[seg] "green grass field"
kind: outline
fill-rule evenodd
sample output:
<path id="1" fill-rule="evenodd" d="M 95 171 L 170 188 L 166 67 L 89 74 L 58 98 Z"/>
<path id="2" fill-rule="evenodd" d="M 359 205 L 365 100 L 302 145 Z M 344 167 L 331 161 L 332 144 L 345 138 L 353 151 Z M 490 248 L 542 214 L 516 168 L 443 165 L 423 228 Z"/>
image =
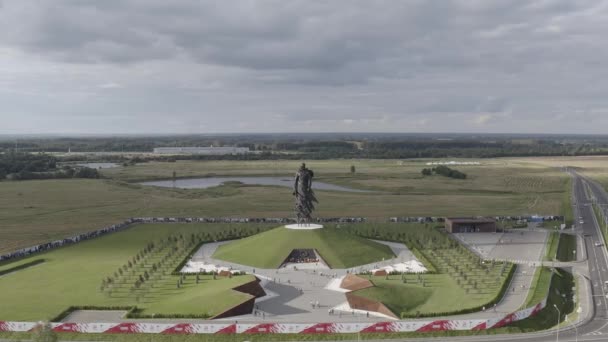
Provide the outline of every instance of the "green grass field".
<path id="1" fill-rule="evenodd" d="M 577 239 L 575 235 L 565 234 L 560 234 L 560 240 L 558 246 L 556 255 L 556 259 L 560 261 L 571 261 L 576 260 L 576 254 L 575 252 L 577 248 Z"/>
<path id="2" fill-rule="evenodd" d="M 109 179 L 97 180 L 76 179 L 9 182 L 0 182 L 0 253 L 82 232 L 93 230 L 135 216 L 184 216 L 289 217 L 293 215 L 291 190 L 284 187 L 229 185 L 203 190 L 166 189 L 141 186 L 130 181 L 170 178 L 174 169 L 179 177 L 222 175 L 275 175 L 292 177 L 300 161 L 179 161 L 174 163 L 152 162 L 133 166 L 102 170 L 103 175 Z M 566 208 L 570 189 L 568 177 L 556 168 L 523 159 L 483 159 L 480 166 L 464 166 L 456 168 L 468 174 L 467 180 L 458 180 L 440 176 L 422 177 L 419 171 L 426 166 L 426 160 L 326 160 L 309 162 L 318 180 L 351 187 L 379 191 L 374 193 L 361 193 L 326 191 L 316 191 L 320 202 L 315 215 L 322 217 L 363 216 L 380 221 L 392 216 L 440 216 L 546 214 L 559 214 Z M 356 174 L 350 174 L 350 165 L 356 165 Z"/>
<path id="3" fill-rule="evenodd" d="M 234 286 L 253 280 L 252 276 L 238 276 L 213 280 L 211 276 L 203 276 L 200 283 L 196 284 L 195 276 L 189 276 L 179 290 L 176 285 L 179 277 L 170 275 L 175 266 L 181 260 L 177 254 L 175 258 L 169 259 L 164 268 L 153 276 L 144 288 L 132 291 L 130 282 L 145 269 L 152 274 L 151 265 L 161 254 L 150 253 L 145 262 L 139 262 L 140 269 L 134 268 L 133 273 L 125 272 L 124 276 L 118 277 L 112 291 L 101 291 L 100 286 L 102 279 L 113 274 L 118 268 L 125 264 L 151 241 L 157 241 L 170 235 L 181 234 L 188 237 L 192 234 L 210 234 L 235 230 L 235 225 L 225 224 L 148 224 L 135 226 L 124 231 L 55 250 L 18 261 L 0 266 L 0 271 L 43 258 L 43 263 L 0 276 L 0 320 L 16 320 L 35 321 L 49 319 L 71 306 L 136 306 L 142 310 L 141 314 L 215 315 L 249 298 L 249 295 L 231 290 Z M 262 229 L 268 229 L 266 225 L 258 225 Z M 256 225 L 250 225 L 253 230 Z"/>
<path id="4" fill-rule="evenodd" d="M 214 254 L 214 258 L 261 268 L 278 268 L 293 249 L 309 248 L 316 249 L 325 262 L 332 268 L 346 268 L 375 262 L 395 257 L 388 246 L 364 239 L 332 225 L 325 228 L 316 230 L 293 230 L 280 227 L 272 230 L 220 246 Z"/>
<path id="5" fill-rule="evenodd" d="M 420 281 L 417 275 L 409 274 L 404 276 L 398 275 L 390 275 L 387 279 L 383 277 L 371 277 L 375 287 L 356 291 L 354 294 L 381 302 L 398 316 L 408 317 L 425 316 L 431 314 L 455 312 L 470 308 L 480 307 L 492 301 L 497 292 L 497 288 L 493 286 L 492 282 L 482 283 L 483 276 L 469 275 L 480 282 L 477 289 L 470 288 L 461 286 L 454 278 L 447 274 L 434 274 L 422 275 Z M 402 282 L 404 277 L 406 282 Z"/>
<path id="6" fill-rule="evenodd" d="M 406 283 L 403 283 L 401 275 L 388 276 L 389 280 L 382 277 L 371 277 L 374 287 L 356 291 L 353 294 L 378 301 L 383 303 L 394 313 L 398 316 L 401 312 L 405 312 L 409 313 L 414 312 L 421 307 L 435 295 L 439 295 L 432 286 L 436 284 L 429 283 L 427 287 L 418 286 L 417 276 L 411 275 L 404 276 Z M 450 298 L 453 293 L 451 293 L 447 296 L 439 296 L 443 298 L 438 298 L 439 302 Z"/>
<path id="7" fill-rule="evenodd" d="M 397 316 L 410 317 L 435 315 L 438 313 L 447 314 L 483 306 L 494 300 L 500 293 L 502 285 L 506 282 L 512 265 L 507 263 L 490 263 L 481 264 L 480 258 L 436 228 L 442 225 L 434 225 L 413 223 L 407 224 L 386 224 L 362 224 L 352 225 L 347 228 L 358 235 L 381 240 L 400 241 L 407 245 L 427 267 L 433 270 L 433 274 L 415 275 L 389 275 L 388 279 L 381 277 L 372 277 L 374 283 L 377 287 L 354 292 L 358 295 L 381 302 L 394 311 Z"/>
<path id="8" fill-rule="evenodd" d="M 561 234 L 558 232 L 550 232 L 547 241 L 545 248 L 545 253 L 544 260 L 553 260 L 555 259 Z"/>

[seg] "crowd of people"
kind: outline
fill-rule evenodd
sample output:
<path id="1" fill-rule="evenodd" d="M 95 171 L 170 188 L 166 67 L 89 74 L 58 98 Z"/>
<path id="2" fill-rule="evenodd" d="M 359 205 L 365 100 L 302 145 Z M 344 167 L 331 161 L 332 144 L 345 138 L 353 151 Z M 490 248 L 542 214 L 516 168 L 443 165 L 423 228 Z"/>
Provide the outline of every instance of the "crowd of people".
<path id="1" fill-rule="evenodd" d="M 313 249 L 294 249 L 289 255 L 287 259 L 286 258 L 286 263 L 315 263 L 320 262 L 316 254 Z"/>
<path id="2" fill-rule="evenodd" d="M 62 239 L 37 245 L 31 247 L 25 248 L 9 253 L 0 256 L 0 261 L 24 257 L 33 254 L 50 250 L 56 248 L 101 236 L 110 233 L 126 229 L 137 220 L 134 219 L 129 219 L 123 222 L 105 227 L 104 228 Z"/>
<path id="3" fill-rule="evenodd" d="M 563 221 L 564 217 L 562 216 L 549 215 L 545 216 L 525 215 L 519 216 L 498 216 L 492 217 L 497 221 L 526 221 L 530 222 L 543 221 L 555 221 L 553 220 Z M 427 223 L 440 223 L 445 221 L 445 217 L 390 217 L 388 222 L 392 222 L 396 223 L 398 222 Z"/>
<path id="4" fill-rule="evenodd" d="M 296 223 L 296 218 L 245 218 L 225 217 L 221 218 L 205 217 L 142 217 L 140 218 L 133 218 L 139 223 L 216 223 L 268 223 L 287 224 Z M 313 222 L 326 223 L 359 223 L 366 222 L 366 218 L 360 217 L 337 217 L 333 218 L 315 218 Z"/>

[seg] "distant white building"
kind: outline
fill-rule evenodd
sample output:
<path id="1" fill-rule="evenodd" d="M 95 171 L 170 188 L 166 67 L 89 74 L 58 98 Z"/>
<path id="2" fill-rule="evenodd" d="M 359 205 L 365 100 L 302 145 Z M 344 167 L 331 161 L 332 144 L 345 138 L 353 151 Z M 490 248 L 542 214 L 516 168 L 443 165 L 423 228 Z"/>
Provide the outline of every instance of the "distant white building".
<path id="1" fill-rule="evenodd" d="M 437 161 L 433 162 L 428 162 L 425 164 L 430 166 L 433 165 L 480 165 L 480 163 L 479 162 L 461 161 Z"/>
<path id="2" fill-rule="evenodd" d="M 164 147 L 154 148 L 153 153 L 156 154 L 189 154 L 212 155 L 226 155 L 245 154 L 251 151 L 246 147 L 237 147 L 231 146 L 215 147 L 212 146 L 208 147 Z"/>

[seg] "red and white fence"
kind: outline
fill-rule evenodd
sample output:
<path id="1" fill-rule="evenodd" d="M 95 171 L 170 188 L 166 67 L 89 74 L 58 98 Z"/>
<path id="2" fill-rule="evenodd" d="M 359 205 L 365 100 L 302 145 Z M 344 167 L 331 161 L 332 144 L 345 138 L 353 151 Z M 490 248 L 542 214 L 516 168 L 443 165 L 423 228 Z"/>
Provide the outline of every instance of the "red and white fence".
<path id="1" fill-rule="evenodd" d="M 486 319 L 460 320 L 399 321 L 372 323 L 272 323 L 203 323 L 199 324 L 189 323 L 138 323 L 134 322 L 112 323 L 50 323 L 55 332 L 99 333 L 118 333 L 189 334 L 275 334 L 279 333 L 302 334 L 360 333 L 424 332 L 459 330 L 482 330 L 501 327 L 534 315 L 546 306 L 546 299 L 533 307 L 518 311 L 502 317 Z M 6 322 L 0 321 L 0 331 L 7 332 L 25 332 L 32 331 L 40 323 L 30 322 Z"/>

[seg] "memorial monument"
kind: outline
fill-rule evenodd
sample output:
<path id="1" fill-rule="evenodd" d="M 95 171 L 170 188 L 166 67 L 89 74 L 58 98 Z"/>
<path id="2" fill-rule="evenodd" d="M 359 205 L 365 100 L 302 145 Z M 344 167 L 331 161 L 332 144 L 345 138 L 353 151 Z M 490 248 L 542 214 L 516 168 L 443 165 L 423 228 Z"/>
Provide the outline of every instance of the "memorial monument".
<path id="1" fill-rule="evenodd" d="M 297 224 L 293 225 L 287 225 L 286 228 L 297 229 L 315 229 L 322 228 L 322 225 L 315 224 L 311 224 L 312 218 L 312 213 L 315 209 L 315 205 L 318 201 L 315 196 L 312 186 L 314 172 L 306 167 L 305 163 L 302 163 L 295 176 L 293 192 L 293 195 L 295 199 L 295 211 Z"/>

